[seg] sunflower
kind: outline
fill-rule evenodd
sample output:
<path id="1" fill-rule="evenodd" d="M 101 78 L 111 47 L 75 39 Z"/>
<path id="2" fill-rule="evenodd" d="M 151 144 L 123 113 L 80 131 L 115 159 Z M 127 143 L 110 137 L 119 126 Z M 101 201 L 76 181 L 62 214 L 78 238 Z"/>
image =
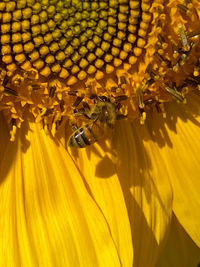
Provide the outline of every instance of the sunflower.
<path id="1" fill-rule="evenodd" d="M 0 267 L 41 267 L 87 266 L 160 267 L 175 266 L 196 267 L 200 261 L 200 180 L 198 155 L 199 151 L 200 117 L 199 93 L 200 85 L 200 5 L 198 0 L 93 0 L 22 0 L 14 1 L 2 0 L 0 4 L 0 197 Z"/>

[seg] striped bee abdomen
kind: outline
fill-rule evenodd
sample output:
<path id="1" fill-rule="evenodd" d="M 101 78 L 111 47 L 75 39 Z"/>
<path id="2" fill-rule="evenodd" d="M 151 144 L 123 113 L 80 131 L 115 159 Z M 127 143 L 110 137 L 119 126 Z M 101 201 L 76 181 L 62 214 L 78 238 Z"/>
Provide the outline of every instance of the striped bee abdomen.
<path id="1" fill-rule="evenodd" d="M 68 142 L 68 146 L 78 148 L 83 148 L 88 146 L 94 143 L 102 137 L 104 136 L 104 132 L 103 127 L 101 129 L 101 124 L 96 123 L 98 122 L 93 122 L 88 124 L 87 124 L 82 127 L 78 128 L 70 137 Z"/>

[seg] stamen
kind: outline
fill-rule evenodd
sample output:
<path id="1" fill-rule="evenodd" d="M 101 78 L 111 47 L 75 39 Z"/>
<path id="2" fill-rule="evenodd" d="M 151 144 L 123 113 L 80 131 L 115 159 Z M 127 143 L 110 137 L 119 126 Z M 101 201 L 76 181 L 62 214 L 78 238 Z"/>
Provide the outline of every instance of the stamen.
<path id="1" fill-rule="evenodd" d="M 145 106 L 148 105 L 146 106 L 154 104 L 156 101 L 154 98 L 150 98 L 145 100 L 144 101 Z"/>
<path id="2" fill-rule="evenodd" d="M 126 80 L 125 76 L 120 76 L 120 85 L 123 90 L 125 88 L 127 83 Z"/>
<path id="3" fill-rule="evenodd" d="M 178 25 L 178 30 L 179 34 L 183 47 L 183 48 L 185 51 L 189 51 L 190 49 L 190 45 L 189 45 L 187 37 L 182 25 Z"/>
<path id="4" fill-rule="evenodd" d="M 150 75 L 151 78 L 154 79 L 156 75 L 152 70 L 153 69 L 151 64 L 149 63 L 147 67 L 145 72 Z"/>
<path id="5" fill-rule="evenodd" d="M 161 34 L 158 34 L 158 39 L 161 45 L 164 43 L 164 39 L 162 35 L 161 37 Z"/>
<path id="6" fill-rule="evenodd" d="M 8 87 L 4 87 L 4 93 L 9 95 L 18 96 L 18 94 L 15 90 Z"/>
<path id="7" fill-rule="evenodd" d="M 138 103 L 139 108 L 143 109 L 145 105 L 144 106 L 143 95 L 141 88 L 142 87 L 138 84 L 136 84 L 136 92 Z"/>
<path id="8" fill-rule="evenodd" d="M 49 92 L 49 97 L 53 98 L 56 90 L 56 86 L 51 86 Z"/>
<path id="9" fill-rule="evenodd" d="M 62 113 L 64 111 L 64 107 L 65 103 L 64 100 L 61 100 L 60 103 L 60 109 Z"/>
<path id="10" fill-rule="evenodd" d="M 118 88 L 119 87 L 113 86 L 111 88 L 111 92 L 116 92 Z"/>
<path id="11" fill-rule="evenodd" d="M 200 76 L 195 76 L 191 74 L 190 77 L 195 80 L 199 85 L 200 83 Z"/>
<path id="12" fill-rule="evenodd" d="M 159 62 L 160 62 L 162 66 L 166 66 L 171 67 L 171 62 L 169 60 L 165 59 L 157 52 L 155 52 L 154 55 Z"/>
<path id="13" fill-rule="evenodd" d="M 158 54 L 158 52 L 155 52 L 154 55 L 158 60 L 159 61 L 162 63 L 163 61 L 164 63 L 164 60 L 161 55 Z"/>
<path id="14" fill-rule="evenodd" d="M 33 90 L 35 90 L 33 91 L 41 89 L 40 84 L 33 84 L 31 85 L 32 89 Z"/>
<path id="15" fill-rule="evenodd" d="M 187 37 L 190 38 L 196 36 L 200 34 L 200 28 L 198 28 L 192 31 L 187 33 Z"/>
<path id="16" fill-rule="evenodd" d="M 117 96 L 115 97 L 115 101 L 118 102 L 125 100 L 129 99 L 128 98 L 128 96 L 124 95 L 120 95 L 122 96 Z"/>
<path id="17" fill-rule="evenodd" d="M 146 69 L 146 73 L 151 74 L 152 70 L 152 65 L 149 63 Z"/>
<path id="18" fill-rule="evenodd" d="M 184 81 L 188 84 L 194 87 L 198 87 L 199 83 L 196 81 L 189 79 L 185 79 Z"/>
<path id="19" fill-rule="evenodd" d="M 186 6 L 182 4 L 177 4 L 177 7 L 182 11 L 186 13 L 188 10 L 187 6 Z"/>
<path id="20" fill-rule="evenodd" d="M 6 75 L 5 75 L 3 80 L 3 84 L 2 82 L 3 86 L 6 86 L 8 84 L 10 77 L 9 77 Z"/>
<path id="21" fill-rule="evenodd" d="M 84 99 L 84 95 L 80 96 L 78 96 L 72 106 L 73 107 L 78 107 L 78 106 L 82 101 Z"/>
<path id="22" fill-rule="evenodd" d="M 155 81 L 155 80 L 151 78 L 152 79 L 150 79 L 145 83 L 149 86 L 151 86 Z"/>
<path id="23" fill-rule="evenodd" d="M 77 96 L 75 95 L 79 92 L 76 90 L 71 90 L 73 91 L 68 91 L 68 95 L 75 96 Z"/>
<path id="24" fill-rule="evenodd" d="M 185 101 L 184 100 L 184 98 L 180 92 L 175 89 L 169 88 L 171 87 L 166 86 L 165 88 L 168 93 L 169 93 L 174 97 L 181 102 Z"/>
<path id="25" fill-rule="evenodd" d="M 48 108 L 50 109 L 46 109 L 45 113 L 42 115 L 47 116 L 53 114 L 54 109 L 52 108 L 53 109 Z"/>

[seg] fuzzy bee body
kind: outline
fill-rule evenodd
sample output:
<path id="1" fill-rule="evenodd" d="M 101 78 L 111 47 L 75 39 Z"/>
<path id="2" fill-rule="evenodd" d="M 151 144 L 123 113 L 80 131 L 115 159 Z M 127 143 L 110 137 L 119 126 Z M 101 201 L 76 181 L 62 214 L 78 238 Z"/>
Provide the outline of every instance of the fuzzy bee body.
<path id="1" fill-rule="evenodd" d="M 116 107 L 113 103 L 106 101 L 98 101 L 90 111 L 86 114 L 88 118 L 92 120 L 92 121 L 77 129 L 74 132 L 70 137 L 68 141 L 68 146 L 75 148 L 83 148 L 89 146 L 105 137 L 105 133 L 107 128 L 113 129 L 112 128 L 114 127 L 116 120 Z"/>

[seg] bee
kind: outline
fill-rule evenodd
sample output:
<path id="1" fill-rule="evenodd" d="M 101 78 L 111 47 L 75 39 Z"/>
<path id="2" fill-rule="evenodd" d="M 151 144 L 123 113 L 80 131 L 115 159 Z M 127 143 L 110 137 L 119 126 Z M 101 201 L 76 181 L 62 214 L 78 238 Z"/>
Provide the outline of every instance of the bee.
<path id="1" fill-rule="evenodd" d="M 92 121 L 88 123 L 83 126 L 84 127 L 77 128 L 74 132 L 69 138 L 68 142 L 68 146 L 75 148 L 83 148 L 93 144 L 101 139 L 103 139 L 105 136 L 106 129 L 113 129 L 117 118 L 117 107 L 116 103 L 111 103 L 108 97 L 99 97 L 93 107 L 84 114 L 87 118 L 91 120 Z"/>

